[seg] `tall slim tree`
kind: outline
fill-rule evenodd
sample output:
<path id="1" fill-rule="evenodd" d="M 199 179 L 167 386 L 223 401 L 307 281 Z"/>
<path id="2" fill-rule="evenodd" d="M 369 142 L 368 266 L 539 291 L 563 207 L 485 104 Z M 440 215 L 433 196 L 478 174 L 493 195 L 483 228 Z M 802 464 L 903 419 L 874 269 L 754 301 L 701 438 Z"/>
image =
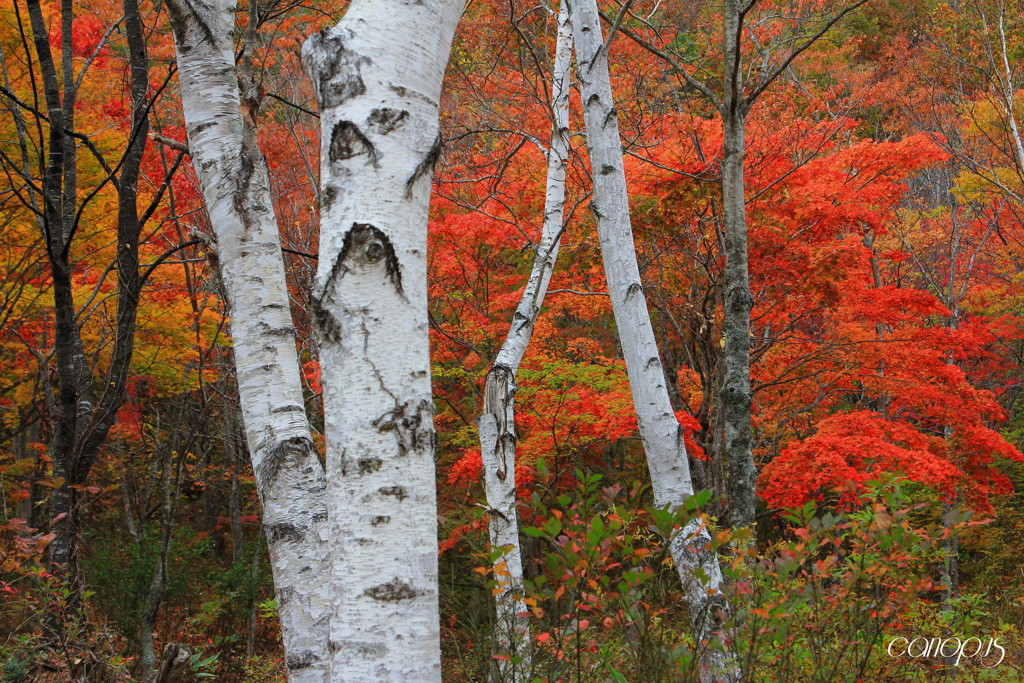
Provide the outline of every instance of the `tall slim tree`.
<path id="1" fill-rule="evenodd" d="M 242 107 L 232 34 L 235 23 L 235 4 L 226 0 L 208 4 L 186 0 L 169 0 L 189 148 L 215 234 L 214 251 L 227 297 L 239 396 L 247 440 L 263 512 L 262 520 L 269 549 L 290 681 L 323 681 L 329 672 L 328 640 L 331 604 L 325 473 L 312 442 L 304 400 L 277 222 L 274 214 L 268 169 L 256 141 L 255 112 L 250 101 Z"/>
<path id="2" fill-rule="evenodd" d="M 496 627 L 496 653 L 501 680 L 513 682 L 527 680 L 530 672 L 530 637 L 523 592 L 523 571 L 519 535 L 515 477 L 516 457 L 515 398 L 517 373 L 530 341 L 557 259 L 564 218 L 566 167 L 569 151 L 569 104 L 572 33 L 567 4 L 563 1 L 557 19 L 558 27 L 552 78 L 551 113 L 552 118 L 551 145 L 546 149 L 547 175 L 543 225 L 533 265 L 506 337 L 486 377 L 483 412 L 478 421 L 485 492 L 489 511 L 489 534 L 499 592 L 495 596 L 497 612 Z"/>
<path id="3" fill-rule="evenodd" d="M 13 150 L 0 152 L 0 163 L 10 178 L 17 178 L 21 186 L 11 195 L 37 218 L 49 267 L 53 298 L 53 350 L 56 397 L 48 404 L 50 428 L 48 450 L 57 484 L 50 499 L 52 541 L 47 548 L 47 561 L 69 589 L 67 622 L 73 621 L 78 609 L 80 582 L 79 551 L 81 492 L 125 400 L 134 350 L 140 297 L 148 272 L 140 272 L 139 252 L 142 230 L 161 199 L 178 164 L 174 162 L 149 204 L 140 209 L 138 189 L 152 106 L 161 89 L 151 90 L 144 27 L 137 0 L 123 0 L 123 31 L 127 46 L 127 65 L 131 102 L 131 122 L 121 156 L 102 150 L 87 133 L 77 130 L 75 118 L 81 86 L 114 29 L 110 26 L 92 51 L 78 58 L 74 42 L 75 2 L 64 0 L 59 7 L 60 53 L 55 56 L 40 0 L 26 0 L 27 26 L 18 2 L 13 5 L 26 52 L 22 57 L 32 92 L 25 100 L 13 89 L 5 61 L 3 95 L 18 136 Z M 116 194 L 116 252 L 111 268 L 117 271 L 117 304 L 109 363 L 101 368 L 91 350 L 84 347 L 82 329 L 87 313 L 76 304 L 75 282 L 77 258 L 74 248 L 86 212 L 110 186 Z M 79 171 L 86 160 L 100 168 L 98 180 L 80 184 Z M 58 616 L 52 625 L 55 636 L 65 628 Z M 79 159 L 80 146 L 86 153 L 86 159 Z M 32 129 L 38 132 L 38 139 L 30 139 Z M 36 106 L 41 99 L 46 111 Z"/>
<path id="4" fill-rule="evenodd" d="M 608 290 L 627 368 L 639 429 L 649 467 L 656 506 L 674 509 L 694 494 L 682 429 L 672 408 L 641 279 L 633 239 L 618 119 L 608 68 L 608 44 L 603 40 L 596 0 L 572 0 L 570 4 L 594 189 L 591 206 L 596 219 Z M 701 681 L 739 681 L 741 676 L 722 623 L 730 608 L 722 591 L 724 579 L 707 527 L 698 518 L 669 538 L 669 551 L 680 575 L 698 649 L 707 647 L 700 673 Z"/>
<path id="5" fill-rule="evenodd" d="M 869 0 L 857 0 L 832 11 L 823 18 L 817 15 L 817 7 L 809 15 L 805 8 L 780 9 L 778 3 L 755 0 L 725 0 L 722 7 L 722 88 L 720 93 L 697 77 L 695 68 L 681 60 L 671 47 L 660 47 L 640 33 L 619 22 L 622 32 L 666 61 L 676 74 L 714 106 L 723 122 L 724 140 L 721 168 L 722 205 L 724 228 L 722 238 L 725 269 L 723 284 L 723 381 L 719 396 L 725 433 L 724 453 L 728 472 L 727 481 L 729 521 L 734 528 L 751 527 L 755 522 L 757 469 L 753 455 L 754 441 L 752 427 L 753 394 L 750 376 L 750 316 L 754 301 L 749 282 L 745 178 L 746 125 L 749 111 L 765 89 L 790 69 L 794 60 L 828 32 L 839 20 Z M 765 15 L 762 25 L 773 39 L 754 43 L 759 63 L 752 68 L 744 64 L 745 34 L 753 35 L 748 19 L 755 7 Z M 677 30 L 681 36 L 689 27 L 680 26 Z"/>

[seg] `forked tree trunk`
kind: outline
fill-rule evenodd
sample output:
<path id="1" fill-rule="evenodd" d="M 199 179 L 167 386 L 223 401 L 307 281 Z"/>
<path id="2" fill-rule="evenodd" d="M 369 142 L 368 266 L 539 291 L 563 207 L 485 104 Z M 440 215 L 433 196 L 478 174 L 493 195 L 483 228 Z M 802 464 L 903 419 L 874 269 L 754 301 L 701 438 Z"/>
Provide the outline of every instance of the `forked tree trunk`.
<path id="1" fill-rule="evenodd" d="M 52 541 L 47 548 L 48 563 L 68 591 L 59 610 L 50 610 L 43 623 L 49 641 L 68 637 L 81 615 L 79 550 L 81 491 L 123 404 L 133 355 L 137 313 L 142 281 L 139 271 L 138 244 L 145 219 L 138 215 L 138 186 L 151 106 L 144 28 L 137 0 L 123 0 L 123 29 L 127 44 L 132 108 L 131 133 L 119 162 L 102 166 L 117 194 L 117 303 L 115 333 L 103 377 L 82 344 L 80 313 L 75 302 L 73 279 L 76 269 L 72 248 L 82 209 L 97 195 L 90 192 L 79 202 L 77 175 L 77 150 L 81 136 L 75 129 L 78 87 L 91 62 L 87 60 L 76 75 L 72 41 L 75 4 L 70 0 L 59 2 L 61 37 L 59 68 L 52 52 L 48 22 L 39 0 L 25 0 L 40 77 L 38 81 L 48 115 L 35 111 L 40 150 L 38 172 L 31 171 L 26 122 L 17 108 L 10 108 L 18 134 L 21 165 L 5 154 L 3 164 L 10 179 L 12 171 L 26 181 L 25 193 L 15 192 L 37 214 L 44 237 L 53 285 L 55 370 L 57 377 L 57 400 L 48 406 L 53 426 L 48 451 L 57 484 L 50 499 Z M 20 29 L 25 32 L 19 11 L 14 10 Z"/>
<path id="2" fill-rule="evenodd" d="M 558 31 L 552 77 L 552 121 L 551 144 L 547 152 L 547 177 L 543 226 L 532 270 L 515 313 L 507 336 L 486 378 L 483 415 L 478 419 L 486 499 L 489 510 L 489 529 L 495 574 L 499 591 L 496 595 L 495 649 L 497 673 L 499 681 L 516 683 L 529 680 L 531 669 L 531 648 L 526 605 L 523 601 L 523 572 L 518 523 L 515 476 L 516 437 L 514 403 L 517 372 L 527 348 L 556 263 L 564 216 L 566 166 L 569 150 L 569 97 L 572 37 L 567 6 L 564 0 L 558 18 Z"/>
<path id="3" fill-rule="evenodd" d="M 649 466 L 656 506 L 674 509 L 694 493 L 681 428 L 673 412 L 638 267 L 633 239 L 620 136 L 608 70 L 607 49 L 603 42 L 596 0 L 571 0 L 572 18 L 594 189 L 592 208 L 596 217 L 608 289 L 626 363 L 640 433 Z M 682 582 L 701 663 L 701 681 L 740 681 L 740 675 L 734 656 L 722 628 L 722 618 L 730 608 L 722 592 L 723 576 L 708 532 L 698 518 L 669 538 L 669 549 Z M 699 571 L 704 575 L 702 581 L 694 575 Z"/>
<path id="4" fill-rule="evenodd" d="M 463 0 L 419 0 L 415 3 L 354 0 L 339 24 L 312 36 L 302 48 L 302 62 L 314 85 L 321 115 L 321 190 L 319 263 L 312 308 L 320 339 L 331 523 L 330 550 L 332 557 L 331 680 L 437 682 L 441 677 L 437 566 L 437 519 L 427 306 L 427 219 L 433 167 L 440 153 L 439 109 L 442 81 L 454 32 L 463 8 Z"/>
<path id="5" fill-rule="evenodd" d="M 304 404 L 277 223 L 273 211 L 267 165 L 257 145 L 254 125 L 241 109 L 232 35 L 235 5 L 228 1 L 168 0 L 174 30 L 184 112 L 193 164 L 201 183 L 216 238 L 216 252 L 229 306 L 238 388 L 245 430 L 263 512 L 290 681 L 324 681 L 327 675 L 330 596 L 324 473 L 311 440 Z"/>

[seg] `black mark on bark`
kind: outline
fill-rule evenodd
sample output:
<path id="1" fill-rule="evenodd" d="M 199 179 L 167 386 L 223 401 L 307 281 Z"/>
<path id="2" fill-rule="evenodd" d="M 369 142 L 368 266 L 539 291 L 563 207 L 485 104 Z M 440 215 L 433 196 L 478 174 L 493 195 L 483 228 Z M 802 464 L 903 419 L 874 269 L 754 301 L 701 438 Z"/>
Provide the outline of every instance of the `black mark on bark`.
<path id="1" fill-rule="evenodd" d="M 376 600 L 390 602 L 412 599 L 424 593 L 415 589 L 407 583 L 399 578 L 395 578 L 389 582 L 377 585 L 366 590 L 364 594 Z"/>
<path id="2" fill-rule="evenodd" d="M 325 189 L 321 197 L 321 209 L 323 213 L 332 206 L 337 197 L 340 188 L 330 183 Z"/>
<path id="3" fill-rule="evenodd" d="M 273 414 L 278 414 L 288 412 L 304 412 L 305 408 L 296 404 L 287 404 L 289 405 L 280 406 L 272 409 L 271 412 Z M 270 349 L 274 349 L 276 347 L 270 347 Z"/>
<path id="4" fill-rule="evenodd" d="M 387 647 L 380 643 L 375 643 L 352 641 L 338 641 L 330 640 L 328 644 L 329 650 L 333 652 L 344 649 L 353 651 L 362 657 L 373 658 L 383 656 L 387 651 Z"/>
<path id="5" fill-rule="evenodd" d="M 409 115 L 408 111 L 391 108 L 384 107 L 373 110 L 367 120 L 367 126 L 373 131 L 381 135 L 386 135 L 403 125 Z"/>
<path id="6" fill-rule="evenodd" d="M 258 489 L 261 497 L 266 496 L 272 489 L 281 470 L 290 463 L 296 463 L 306 458 L 313 450 L 313 444 L 307 439 L 303 437 L 296 437 L 286 440 L 271 449 L 256 468 L 256 476 Z"/>
<path id="7" fill-rule="evenodd" d="M 261 153 L 256 143 L 254 130 L 247 124 L 243 124 L 244 128 L 242 147 L 239 158 L 239 170 L 233 195 L 233 204 L 242 221 L 244 229 L 247 233 L 251 223 L 251 209 L 254 208 L 248 198 L 249 190 L 256 172 L 256 159 L 260 157 Z"/>
<path id="8" fill-rule="evenodd" d="M 395 485 L 388 487 L 381 487 L 378 492 L 383 495 L 396 497 L 401 501 L 408 497 L 408 491 L 402 486 Z"/>
<path id="9" fill-rule="evenodd" d="M 433 409 L 432 403 L 426 400 L 422 400 L 418 403 L 408 402 L 401 404 L 374 420 L 373 425 L 381 432 L 394 432 L 397 438 L 400 456 L 406 456 L 410 450 L 416 450 L 427 444 L 433 444 L 434 432 L 432 423 Z"/>
<path id="10" fill-rule="evenodd" d="M 263 332 L 269 336 L 288 337 L 292 336 L 294 333 L 294 327 L 288 325 L 277 328 L 270 328 L 265 323 L 260 325 L 265 328 Z"/>
<path id="11" fill-rule="evenodd" d="M 342 337 L 342 330 L 341 325 L 335 316 L 324 308 L 320 299 L 312 298 L 310 305 L 313 320 L 321 342 L 339 343 Z"/>
<path id="12" fill-rule="evenodd" d="M 369 58 L 357 55 L 346 47 L 344 37 L 327 29 L 310 36 L 302 50 L 302 63 L 314 86 L 315 93 L 322 111 L 339 105 L 351 98 L 364 94 L 366 90 L 360 71 L 362 65 L 370 62 Z"/>
<path id="13" fill-rule="evenodd" d="M 387 276 L 399 294 L 404 294 L 399 263 L 393 246 L 387 235 L 371 224 L 355 223 L 346 234 L 335 270 L 339 270 L 339 266 L 348 270 L 357 265 L 372 266 L 383 262 Z M 336 273 L 332 272 L 328 284 L 334 279 Z"/>
<path id="14" fill-rule="evenodd" d="M 332 288 L 341 274 L 352 271 L 357 267 L 375 266 L 383 262 L 387 277 L 400 295 L 404 296 L 400 268 L 396 254 L 389 238 L 381 230 L 369 224 L 355 223 L 344 236 L 341 249 L 336 259 L 319 295 L 311 300 L 311 312 L 322 342 L 340 342 L 342 335 L 342 327 L 340 321 L 324 306 L 324 302 L 332 292 Z"/>
<path id="15" fill-rule="evenodd" d="M 368 162 L 376 167 L 379 157 L 375 148 L 362 132 L 357 125 L 350 121 L 339 121 L 332 130 L 329 152 L 329 158 L 332 163 L 349 159 L 364 154 L 368 155 Z"/>
<path id="16" fill-rule="evenodd" d="M 440 157 L 442 149 L 442 139 L 439 131 L 429 151 L 417 166 L 406 183 L 405 190 L 405 196 L 407 200 L 412 198 L 412 190 L 418 180 L 423 177 L 431 175 Z"/>
<path id="17" fill-rule="evenodd" d="M 375 472 L 381 469 L 382 465 L 382 460 L 379 458 L 373 457 L 371 458 L 364 458 L 357 461 L 358 472 L 363 475 Z"/>
<path id="18" fill-rule="evenodd" d="M 278 542 L 285 541 L 297 543 L 302 542 L 305 538 L 305 530 L 292 523 L 283 522 L 269 525 L 266 528 L 267 541 L 272 544 Z"/>
<path id="19" fill-rule="evenodd" d="M 203 131 L 208 129 L 216 125 L 216 121 L 208 121 L 196 125 L 189 131 L 193 136 L 197 135 Z"/>
<path id="20" fill-rule="evenodd" d="M 174 32 L 181 38 L 180 42 L 187 45 L 190 41 L 186 40 L 187 30 L 190 25 L 194 25 L 202 35 L 204 40 L 212 46 L 216 44 L 216 39 L 207 21 L 192 7 L 190 2 L 179 1 L 167 2 L 168 13 Z"/>
<path id="21" fill-rule="evenodd" d="M 286 658 L 286 666 L 290 671 L 294 671 L 308 668 L 314 665 L 320 659 L 315 653 L 307 650 L 289 654 Z"/>

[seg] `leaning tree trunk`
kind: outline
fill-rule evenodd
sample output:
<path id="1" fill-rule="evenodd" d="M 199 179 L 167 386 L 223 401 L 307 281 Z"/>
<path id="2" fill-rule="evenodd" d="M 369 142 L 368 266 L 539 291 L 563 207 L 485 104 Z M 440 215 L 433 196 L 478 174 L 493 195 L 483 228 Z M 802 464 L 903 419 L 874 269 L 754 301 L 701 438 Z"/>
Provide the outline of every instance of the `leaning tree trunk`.
<path id="1" fill-rule="evenodd" d="M 499 680 L 514 683 L 529 680 L 531 669 L 530 636 L 523 592 L 523 572 L 518 527 L 515 475 L 516 438 L 514 404 L 517 372 L 530 340 L 556 262 L 563 225 L 567 158 L 569 151 L 569 97 L 572 38 L 567 6 L 564 1 L 558 17 L 558 30 L 552 80 L 552 123 L 551 144 L 547 152 L 547 178 L 543 225 L 533 267 L 505 340 L 486 378 L 483 415 L 478 419 L 486 499 L 489 510 L 489 528 L 495 574 L 499 591 L 496 595 L 495 653 Z"/>
<path id="2" fill-rule="evenodd" d="M 675 509 L 694 493 L 683 438 L 683 430 L 673 413 L 638 267 L 632 233 L 620 135 L 608 69 L 607 48 L 603 43 L 596 0 L 571 0 L 572 17 L 594 189 L 592 207 L 596 220 L 609 293 L 626 363 L 641 437 L 648 462 L 656 506 Z M 731 647 L 726 641 L 721 621 L 730 608 L 722 592 L 723 576 L 708 531 L 699 518 L 672 535 L 668 547 L 682 581 L 701 664 L 701 681 L 739 681 L 740 676 Z"/>
<path id="3" fill-rule="evenodd" d="M 169 0 L 190 150 L 216 237 L 215 250 L 229 306 L 238 389 L 244 424 L 263 513 L 290 681 L 324 681 L 328 670 L 328 626 L 331 607 L 328 582 L 327 515 L 324 472 L 312 443 L 305 409 L 277 223 L 273 211 L 268 170 L 257 144 L 252 111 L 241 109 L 232 35 L 235 5 L 227 0 L 202 3 L 195 0 Z"/>
<path id="4" fill-rule="evenodd" d="M 753 460 L 753 441 L 751 412 L 753 399 L 750 377 L 750 315 L 753 301 L 749 284 L 747 227 L 744 182 L 745 130 L 747 106 L 743 93 L 743 75 L 740 55 L 741 23 L 739 6 L 742 0 L 727 0 L 724 20 L 725 88 L 722 110 L 724 133 L 724 154 L 721 167 L 722 177 L 725 259 L 723 328 L 725 340 L 724 359 L 724 378 L 720 396 L 725 426 L 725 455 L 728 471 L 728 504 L 730 525 L 737 529 L 754 525 L 756 509 L 756 467 Z"/>
<path id="5" fill-rule="evenodd" d="M 320 339 L 331 525 L 330 546 L 332 557 L 331 674 L 333 681 L 440 681 L 435 466 L 427 307 L 427 221 L 433 167 L 440 153 L 439 106 L 443 77 L 454 32 L 463 8 L 463 0 L 425 0 L 383 3 L 378 0 L 354 0 L 339 24 L 310 37 L 302 48 L 302 62 L 314 85 L 321 115 L 321 187 L 319 263 L 312 308 Z"/>

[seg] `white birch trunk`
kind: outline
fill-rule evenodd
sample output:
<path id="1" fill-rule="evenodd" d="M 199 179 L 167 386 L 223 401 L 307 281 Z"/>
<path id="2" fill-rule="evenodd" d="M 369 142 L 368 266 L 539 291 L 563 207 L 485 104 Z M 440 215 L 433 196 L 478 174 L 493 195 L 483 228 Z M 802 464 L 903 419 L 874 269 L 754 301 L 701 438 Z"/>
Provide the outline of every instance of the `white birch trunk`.
<path id="1" fill-rule="evenodd" d="M 1001 4 L 998 23 L 1000 39 L 1000 53 L 1005 81 L 1004 88 L 1004 109 L 1010 129 L 1011 142 L 1013 146 L 1020 175 L 1024 177 L 1024 140 L 1019 129 L 1015 112 L 1016 88 L 1014 77 L 1015 69 L 1011 67 L 1005 28 L 1005 10 Z M 1003 79 L 997 79 L 998 82 Z"/>
<path id="2" fill-rule="evenodd" d="M 278 229 L 272 206 L 268 172 L 251 124 L 242 117 L 232 35 L 235 5 L 230 1 L 168 0 L 174 30 L 184 112 L 193 164 L 201 183 L 217 242 L 216 253 L 229 307 L 238 386 L 247 440 L 262 506 L 290 682 L 323 682 L 328 668 L 329 567 L 324 472 L 313 446 L 305 411 Z"/>
<path id="3" fill-rule="evenodd" d="M 655 505 L 674 509 L 694 493 L 680 424 L 674 416 L 639 273 L 632 234 L 620 136 L 596 0 L 570 0 L 594 190 L 591 206 L 596 218 L 609 293 L 627 367 L 639 429 L 651 475 Z M 707 530 L 698 519 L 672 536 L 668 547 L 682 582 L 701 663 L 700 677 L 703 682 L 741 680 L 734 657 L 721 628 L 721 618 L 730 608 L 722 592 L 723 576 Z M 699 569 L 705 576 L 703 582 L 693 574 Z"/>
<path id="4" fill-rule="evenodd" d="M 564 1 L 558 17 L 558 31 L 552 77 L 552 122 L 551 145 L 547 152 L 547 176 L 543 226 L 533 267 L 504 342 L 487 376 L 483 413 L 478 420 L 486 500 L 489 510 L 490 543 L 494 554 L 494 572 L 500 592 L 495 595 L 497 616 L 495 630 L 498 680 L 515 683 L 530 680 L 531 666 L 530 634 L 523 591 L 523 573 L 516 500 L 515 459 L 516 435 L 514 405 L 517 372 L 527 348 L 556 263 L 564 217 L 566 166 L 569 150 L 569 97 L 572 38 L 567 5 Z"/>
<path id="5" fill-rule="evenodd" d="M 415 2 L 354 1 L 339 24 L 312 36 L 302 48 L 303 64 L 314 85 L 321 112 L 321 233 L 314 313 L 321 340 L 321 368 L 327 441 L 328 499 L 331 511 L 332 609 L 330 634 L 331 680 L 355 682 L 399 681 L 420 683 L 440 680 L 440 630 L 438 610 L 436 505 L 433 416 L 428 339 L 426 258 L 428 209 L 433 166 L 440 152 L 438 103 L 452 39 L 463 8 L 463 0 L 419 0 Z"/>

